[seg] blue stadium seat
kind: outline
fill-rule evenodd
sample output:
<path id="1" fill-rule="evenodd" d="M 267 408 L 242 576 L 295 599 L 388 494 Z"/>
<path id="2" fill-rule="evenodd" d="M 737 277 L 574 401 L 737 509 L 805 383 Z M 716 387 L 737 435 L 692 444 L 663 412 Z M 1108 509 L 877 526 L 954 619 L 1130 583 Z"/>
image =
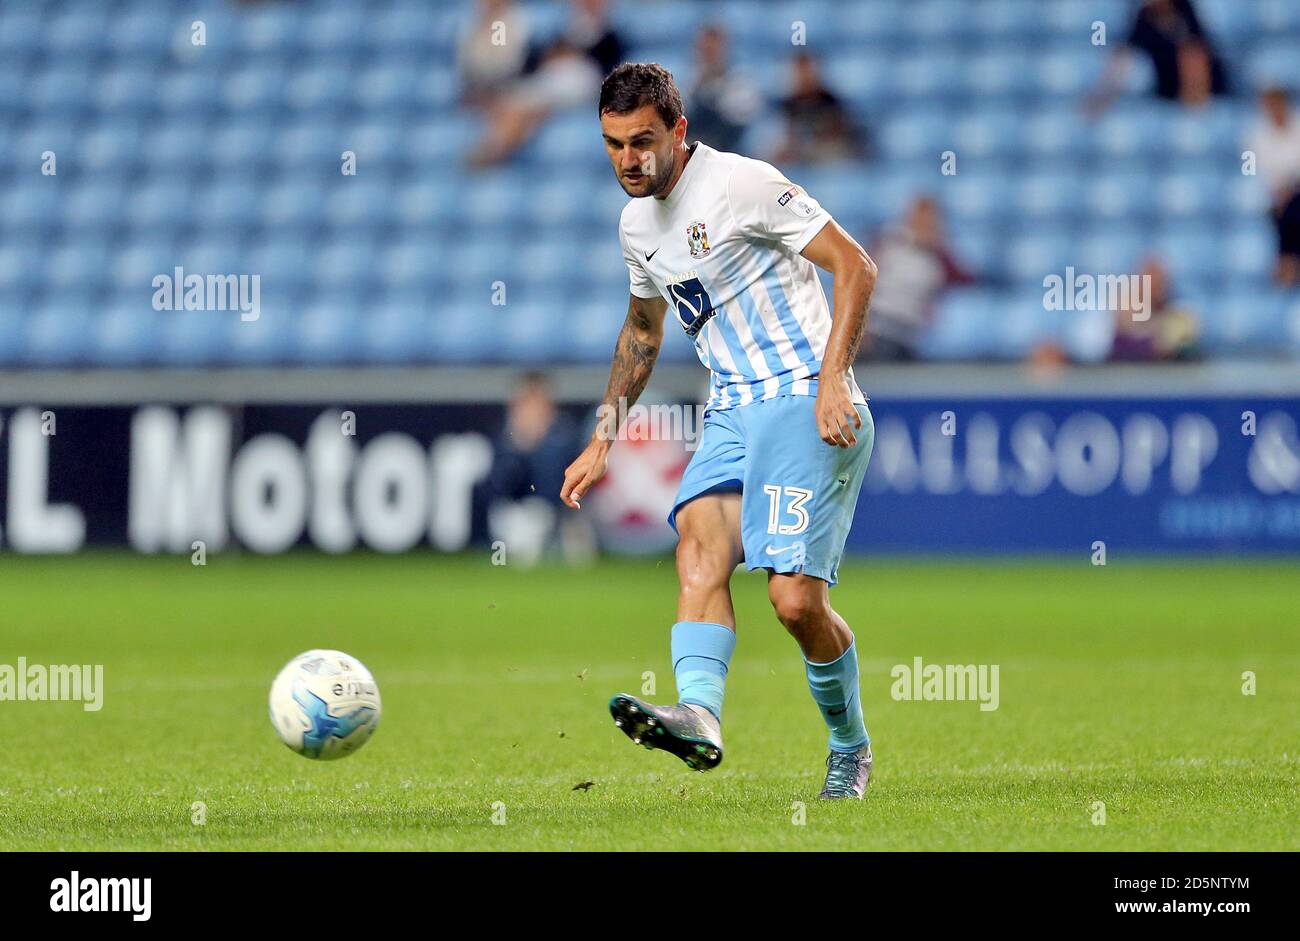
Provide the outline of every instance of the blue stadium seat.
<path id="1" fill-rule="evenodd" d="M 1224 248 L 1223 234 L 1217 227 L 1201 224 L 1190 224 L 1186 221 L 1172 224 L 1156 238 L 1150 249 L 1166 264 L 1175 286 L 1204 286 L 1221 282 L 1225 274 L 1222 263 Z"/>
<path id="2" fill-rule="evenodd" d="M 156 359 L 159 342 L 158 320 L 168 314 L 153 310 L 147 302 L 138 301 L 108 306 L 94 326 L 94 360 L 99 365 L 117 367 L 137 367 L 149 365 Z"/>
<path id="3" fill-rule="evenodd" d="M 9 289 L 19 289 L 24 292 L 35 290 L 45 279 L 47 262 L 49 253 L 44 244 L 36 240 L 20 239 L 0 243 L 0 284 Z"/>
<path id="4" fill-rule="evenodd" d="M 278 365 L 290 360 L 298 346 L 297 326 L 299 321 L 298 312 L 277 303 L 272 292 L 263 291 L 259 316 L 254 320 L 243 320 L 239 312 L 202 312 L 202 316 L 217 317 L 224 341 L 220 352 L 221 362 L 259 365 Z"/>
<path id="5" fill-rule="evenodd" d="M 0 366 L 11 368 L 15 368 L 24 364 L 25 332 L 27 317 L 20 313 L 20 309 L 23 305 L 23 295 L 6 290 L 0 293 Z"/>
<path id="6" fill-rule="evenodd" d="M 1045 47 L 1039 56 L 1030 58 L 1027 64 L 1031 72 L 1030 88 L 1035 89 L 1052 98 L 1075 97 L 1087 94 L 1095 85 L 1105 63 L 1105 56 L 1099 53 L 1097 48 L 1080 41 L 1076 33 L 1068 42 L 1051 44 Z"/>
<path id="7" fill-rule="evenodd" d="M 1085 200 L 1092 216 L 1099 220 L 1142 220 L 1155 214 L 1154 195 L 1156 176 L 1143 169 L 1136 168 L 1132 171 L 1094 176 L 1084 183 Z"/>
<path id="8" fill-rule="evenodd" d="M 1056 312 L 1055 336 L 1063 346 L 1072 360 L 1084 363 L 1096 363 L 1104 361 L 1109 355 L 1114 342 L 1114 314 L 1108 310 Z"/>
<path id="9" fill-rule="evenodd" d="M 900 165 L 919 160 L 930 160 L 933 166 L 938 167 L 941 153 L 955 148 L 954 115 L 945 109 L 929 107 L 899 113 L 886 123 L 878 136 L 878 143 L 883 156 L 892 163 Z"/>
<path id="10" fill-rule="evenodd" d="M 994 350 L 995 322 L 1006 296 L 1003 292 L 967 288 L 948 291 L 937 305 L 930 328 L 924 333 L 920 342 L 920 351 L 925 358 L 940 360 L 962 360 L 979 358 Z"/>
<path id="11" fill-rule="evenodd" d="M 1077 272 L 1097 275 L 1134 273 L 1151 249 L 1151 243 L 1145 232 L 1139 229 L 1113 226 L 1087 233 L 1078 243 L 1075 264 Z"/>
<path id="12" fill-rule="evenodd" d="M 351 94 L 353 73 L 347 60 L 338 56 L 315 58 L 291 76 L 284 89 L 284 102 L 296 112 L 318 116 L 321 111 L 329 112 L 337 110 L 342 102 Z"/>
<path id="13" fill-rule="evenodd" d="M 251 4 L 143 0 L 117 5 L 51 0 L 0 7 L 0 110 L 8 172 L 0 174 L 0 363 L 79 365 L 604 361 L 620 321 L 628 281 L 614 234 L 625 197 L 612 180 L 589 107 L 553 116 L 513 160 L 487 171 L 467 170 L 464 155 L 484 130 L 484 114 L 460 108 L 456 47 L 472 9 L 445 10 L 424 0 Z M 1203 305 L 1211 351 L 1300 350 L 1300 312 L 1270 286 L 1276 248 L 1263 182 L 1239 172 L 1243 136 L 1258 114 L 1251 92 L 1263 81 L 1300 82 L 1300 5 L 1293 0 L 1197 0 L 1201 16 L 1224 52 L 1240 95 L 1193 110 L 1153 99 L 1150 64 L 1136 56 L 1121 99 L 1093 123 L 1078 108 L 1132 21 L 1130 0 L 981 0 L 976 14 L 964 0 L 873 0 L 862 10 L 835 0 L 772 0 L 758 16 L 751 0 L 658 0 L 612 7 L 633 55 L 655 57 L 687 79 L 695 73 L 693 42 L 700 23 L 714 20 L 729 29 L 734 62 L 760 83 L 769 104 L 745 134 L 742 150 L 766 156 L 784 131 L 773 101 L 785 95 L 799 27 L 831 87 L 872 131 L 879 153 L 871 164 L 781 167 L 863 239 L 901 214 L 916 194 L 933 192 L 944 206 L 953 243 L 967 264 L 1000 283 L 949 293 L 927 347 L 935 356 L 1018 358 L 1050 334 L 1087 361 L 1105 356 L 1111 326 L 1106 316 L 1041 316 L 1041 279 L 1070 265 L 1096 273 L 1128 271 L 1150 253 L 1166 261 L 1177 288 Z M 251 326 L 220 312 L 159 312 L 149 307 L 151 278 L 180 264 L 199 273 L 259 273 L 266 313 Z M 568 4 L 529 0 L 522 5 L 532 41 L 541 44 L 571 16 Z M 676 336 L 664 358 L 693 359 L 691 344 Z M 47 150 L 57 155 L 57 176 L 35 173 Z M 357 155 L 357 176 L 339 173 L 345 149 Z M 940 174 L 941 154 L 957 154 L 957 176 Z M 195 18 L 207 24 L 206 46 L 189 41 Z M 1105 48 L 1089 42 L 1098 19 L 1108 27 Z M 510 298 L 504 308 L 490 304 L 497 282 Z"/>
<path id="14" fill-rule="evenodd" d="M 320 177 L 284 177 L 265 190 L 254 220 L 269 228 L 297 227 L 304 230 L 314 230 L 323 224 L 326 188 Z"/>
<path id="15" fill-rule="evenodd" d="M 1219 180 L 1221 198 L 1223 202 L 1223 206 L 1240 217 L 1247 218 L 1261 217 L 1269 211 L 1270 199 L 1267 189 L 1261 178 L 1235 174 L 1231 177 Z"/>
<path id="16" fill-rule="evenodd" d="M 1213 295 L 1210 307 L 1202 318 L 1202 340 L 1207 351 L 1214 353 L 1274 353 L 1286 347 L 1288 319 L 1294 296 L 1272 287 L 1264 285 L 1256 287 L 1233 287 L 1222 289 Z"/>
<path id="17" fill-rule="evenodd" d="M 884 86 L 891 95 L 908 99 L 928 98 L 932 100 L 951 95 L 966 88 L 959 52 L 924 48 L 915 50 L 914 54 L 895 56 L 890 72 L 884 76 Z"/>
<path id="18" fill-rule="evenodd" d="M 960 161 L 981 160 L 992 160 L 1005 161 L 1015 159 L 1024 149 L 1023 135 L 1025 130 L 1023 117 L 1014 109 L 1009 107 L 983 109 L 978 115 L 958 117 L 953 126 L 952 132 L 960 168 Z"/>
<path id="19" fill-rule="evenodd" d="M 1014 186 L 1006 174 L 995 169 L 977 169 L 961 170 L 940 188 L 941 202 L 951 221 L 949 230 L 962 230 L 977 226 L 979 230 L 1005 223 L 1011 211 Z"/>
<path id="20" fill-rule="evenodd" d="M 94 286 L 108 269 L 108 261 L 111 249 L 103 239 L 89 236 L 75 236 L 66 238 L 55 244 L 49 252 L 43 279 L 46 287 L 58 291 Z"/>
<path id="21" fill-rule="evenodd" d="M 1293 295 L 1286 299 L 1284 314 L 1284 326 L 1287 338 L 1287 348 L 1293 356 L 1300 355 L 1300 297 Z"/>
<path id="22" fill-rule="evenodd" d="M 148 109 L 155 99 L 158 73 L 150 64 L 123 63 L 112 65 L 101 73 L 94 92 L 93 99 L 102 111 L 126 113 Z"/>
<path id="23" fill-rule="evenodd" d="M 0 193 L 0 206 L 3 210 L 0 224 L 13 231 L 30 231 L 44 229 L 56 223 L 60 214 L 63 190 L 57 178 L 29 174 L 22 183 Z"/>
<path id="24" fill-rule="evenodd" d="M 1256 220 L 1236 223 L 1225 235 L 1222 258 L 1223 270 L 1227 275 L 1240 279 L 1265 282 L 1274 269 L 1277 249 L 1277 238 L 1274 229 L 1267 219 L 1261 217 Z"/>
<path id="25" fill-rule="evenodd" d="M 1196 8 L 1202 24 L 1219 42 L 1234 45 L 1251 38 L 1261 27 L 1259 13 L 1261 2 L 1241 3 L 1237 0 L 1198 0 Z"/>
<path id="26" fill-rule="evenodd" d="M 963 64 L 962 71 L 965 84 L 973 96 L 995 101 L 1036 93 L 1032 60 L 1022 54 L 1019 48 L 1014 46 L 995 46 L 983 49 L 968 57 Z"/>
<path id="27" fill-rule="evenodd" d="M 1010 279 L 1030 285 L 1041 285 L 1043 279 L 1051 274 L 1063 274 L 1067 266 L 1074 264 L 1077 256 L 1075 241 L 1068 229 L 1060 228 L 1036 227 L 1032 229 L 1022 229 L 1008 239 L 1005 260 L 1005 273 Z"/>
<path id="28" fill-rule="evenodd" d="M 196 113 L 208 113 L 220 89 L 220 75 L 217 71 L 198 68 L 193 70 L 174 70 L 160 73 L 155 96 L 156 105 L 167 114 L 167 123 L 170 124 Z"/>
<path id="29" fill-rule="evenodd" d="M 1095 146 L 1098 153 L 1105 156 L 1132 161 L 1163 159 L 1167 151 L 1171 123 L 1174 119 L 1173 106 L 1144 99 L 1140 101 L 1118 103 L 1096 121 L 1094 133 Z"/>
<path id="30" fill-rule="evenodd" d="M 1300 87 L 1300 57 L 1297 53 L 1296 37 L 1292 36 L 1270 36 L 1259 40 L 1252 47 L 1247 73 L 1253 87 L 1257 89 L 1265 85 L 1281 84 L 1293 89 Z"/>
<path id="31" fill-rule="evenodd" d="M 363 361 L 370 364 L 401 365 L 418 362 L 426 357 L 430 331 L 429 320 L 434 315 L 429 309 L 429 296 L 422 293 L 410 293 L 391 296 L 368 311 L 358 337 L 359 343 L 358 353 Z"/>
<path id="32" fill-rule="evenodd" d="M 1217 174 L 1195 170 L 1175 170 L 1159 178 L 1155 183 L 1154 200 L 1159 215 L 1166 219 L 1195 219 L 1204 218 L 1217 212 L 1223 198 L 1217 187 Z"/>
<path id="33" fill-rule="evenodd" d="M 288 352 L 292 360 L 304 364 L 322 363 L 337 364 L 349 362 L 356 354 L 361 332 L 357 310 L 343 297 L 310 303 L 299 315 L 293 318 L 292 328 L 295 342 Z"/>
<path id="34" fill-rule="evenodd" d="M 1034 6 L 1031 0 L 983 0 L 980 6 L 978 16 L 961 15 L 952 25 L 957 39 L 967 38 L 983 44 L 991 44 L 999 42 L 1017 42 L 1041 37 L 1042 28 L 1034 14 Z"/>
<path id="35" fill-rule="evenodd" d="M 18 56 L 30 50 L 41 48 L 45 34 L 44 21 L 44 12 L 39 7 L 10 4 L 0 11 L 0 59 L 6 62 L 12 62 Z"/>
<path id="36" fill-rule="evenodd" d="M 93 295 L 87 291 L 74 289 L 70 291 L 49 293 L 44 300 L 34 306 L 23 325 L 23 347 L 20 360 L 27 365 L 41 367 L 69 367 L 87 364 L 93 354 L 93 321 L 91 311 L 93 307 Z"/>

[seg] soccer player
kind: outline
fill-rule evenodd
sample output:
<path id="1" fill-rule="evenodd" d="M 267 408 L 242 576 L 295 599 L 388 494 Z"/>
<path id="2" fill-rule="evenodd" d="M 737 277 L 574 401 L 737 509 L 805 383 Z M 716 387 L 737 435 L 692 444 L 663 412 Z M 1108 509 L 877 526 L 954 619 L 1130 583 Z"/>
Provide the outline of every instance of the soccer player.
<path id="1" fill-rule="evenodd" d="M 598 109 L 605 146 L 621 188 L 632 198 L 622 212 L 618 235 L 630 277 L 630 303 L 614 354 L 602 415 L 624 415 L 647 385 L 661 345 L 667 312 L 694 341 L 700 360 L 712 373 L 701 444 L 686 470 L 669 519 L 679 537 L 676 555 L 680 589 L 670 648 L 680 702 L 663 707 L 620 693 L 609 704 L 616 723 L 637 744 L 670 751 L 696 770 L 710 770 L 722 761 L 721 718 L 725 680 L 737 637 L 729 580 L 738 563 L 766 571 L 772 608 L 802 650 L 809 687 L 831 733 L 823 798 L 863 798 L 873 759 L 861 708 L 855 635 L 828 602 L 874 439 L 872 419 L 851 368 L 864 328 L 877 268 L 867 254 L 813 198 L 767 163 L 689 143 L 681 96 L 671 74 L 657 64 L 625 63 L 603 82 Z M 573 509 L 603 474 L 618 427 L 602 419 L 583 453 L 567 468 L 560 498 Z M 834 278 L 833 318 L 814 266 L 827 270 Z"/>

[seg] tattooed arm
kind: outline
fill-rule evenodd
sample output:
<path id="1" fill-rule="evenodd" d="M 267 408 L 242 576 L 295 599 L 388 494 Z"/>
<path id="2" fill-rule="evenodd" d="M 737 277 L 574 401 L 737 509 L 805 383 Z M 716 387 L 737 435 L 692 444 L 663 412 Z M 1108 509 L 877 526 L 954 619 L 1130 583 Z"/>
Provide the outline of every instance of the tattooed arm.
<path id="1" fill-rule="evenodd" d="M 616 342 L 610 375 L 595 431 L 588 446 L 566 470 L 560 498 L 570 508 L 579 508 L 581 500 L 606 471 L 608 451 L 618 434 L 620 420 L 637 400 L 648 382 L 663 340 L 663 322 L 668 303 L 661 298 L 646 299 L 631 295 L 626 319 Z"/>
<path id="2" fill-rule="evenodd" d="M 869 300 L 876 281 L 877 267 L 865 250 L 835 222 L 831 220 L 801 252 L 805 257 L 833 275 L 833 312 L 831 332 L 821 366 L 816 407 L 819 434 L 827 444 L 848 447 L 857 444 L 854 430 L 862 427 L 861 419 L 853 403 L 847 374 L 855 358 L 866 327 Z"/>

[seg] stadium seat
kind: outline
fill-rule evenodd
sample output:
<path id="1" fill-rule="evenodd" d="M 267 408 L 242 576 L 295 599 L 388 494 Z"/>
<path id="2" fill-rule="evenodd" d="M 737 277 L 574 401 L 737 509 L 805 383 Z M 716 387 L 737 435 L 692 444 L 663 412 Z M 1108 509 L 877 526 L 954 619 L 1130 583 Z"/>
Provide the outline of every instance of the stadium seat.
<path id="1" fill-rule="evenodd" d="M 614 232 L 625 198 L 610 176 L 590 106 L 555 114 L 510 162 L 487 171 L 468 170 L 464 155 L 484 130 L 485 115 L 461 107 L 455 48 L 471 10 L 460 4 L 453 16 L 425 0 L 256 4 L 201 3 L 194 10 L 169 0 L 114 5 L 52 0 L 0 8 L 0 106 L 9 161 L 0 183 L 0 363 L 77 365 L 605 361 L 628 287 Z M 1165 260 L 1178 288 L 1204 301 L 1209 349 L 1296 348 L 1296 317 L 1269 285 L 1276 250 L 1263 183 L 1240 172 L 1243 137 L 1258 113 L 1251 94 L 1265 80 L 1300 84 L 1300 5 L 1292 0 L 1199 0 L 1197 9 L 1228 61 L 1239 95 L 1193 110 L 1153 99 L 1150 65 L 1136 56 L 1120 99 L 1094 122 L 1079 107 L 1132 20 L 1129 0 L 982 0 L 976 16 L 963 0 L 870 0 L 869 9 L 848 11 L 836 0 L 775 0 L 758 16 L 750 0 L 659 0 L 611 6 L 633 56 L 656 58 L 686 79 L 694 73 L 692 42 L 705 21 L 726 25 L 735 62 L 761 86 L 769 105 L 747 131 L 742 149 L 765 156 L 784 132 L 774 101 L 785 94 L 799 27 L 831 87 L 870 130 L 877 153 L 868 165 L 782 166 L 863 240 L 898 217 L 920 192 L 938 196 L 957 253 L 991 283 L 946 295 L 926 351 L 943 358 L 1018 358 L 1051 329 L 1086 360 L 1105 355 L 1110 329 L 1104 318 L 1040 318 L 1042 277 L 1067 265 L 1098 273 L 1129 270 L 1151 253 Z M 220 312 L 154 312 L 145 285 L 180 264 L 197 273 L 259 273 L 269 310 L 252 326 Z M 521 6 L 535 44 L 557 33 L 570 14 L 566 4 L 527 0 Z M 676 337 L 664 357 L 693 358 L 691 343 Z M 1107 48 L 1088 41 L 1098 19 L 1107 25 Z M 34 173 L 49 151 L 57 156 L 57 175 Z M 207 24 L 206 45 L 190 41 L 195 17 Z M 956 176 L 939 172 L 945 150 L 957 155 Z M 357 175 L 340 173 L 344 150 L 355 153 Z M 511 298 L 503 309 L 489 302 L 497 282 Z"/>

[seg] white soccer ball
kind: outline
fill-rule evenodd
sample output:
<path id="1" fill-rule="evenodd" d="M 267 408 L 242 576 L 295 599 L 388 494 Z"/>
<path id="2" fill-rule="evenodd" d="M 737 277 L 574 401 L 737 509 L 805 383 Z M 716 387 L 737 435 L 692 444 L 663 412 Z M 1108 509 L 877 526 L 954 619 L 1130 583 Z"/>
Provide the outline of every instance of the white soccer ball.
<path id="1" fill-rule="evenodd" d="M 355 658 L 336 650 L 311 650 L 297 656 L 282 669 L 273 682 L 269 703 L 270 718 L 278 736 L 291 749 L 306 758 L 328 760 L 344 757 L 360 749 L 376 730 L 381 714 L 381 703 L 377 684 L 368 669 Z"/>

